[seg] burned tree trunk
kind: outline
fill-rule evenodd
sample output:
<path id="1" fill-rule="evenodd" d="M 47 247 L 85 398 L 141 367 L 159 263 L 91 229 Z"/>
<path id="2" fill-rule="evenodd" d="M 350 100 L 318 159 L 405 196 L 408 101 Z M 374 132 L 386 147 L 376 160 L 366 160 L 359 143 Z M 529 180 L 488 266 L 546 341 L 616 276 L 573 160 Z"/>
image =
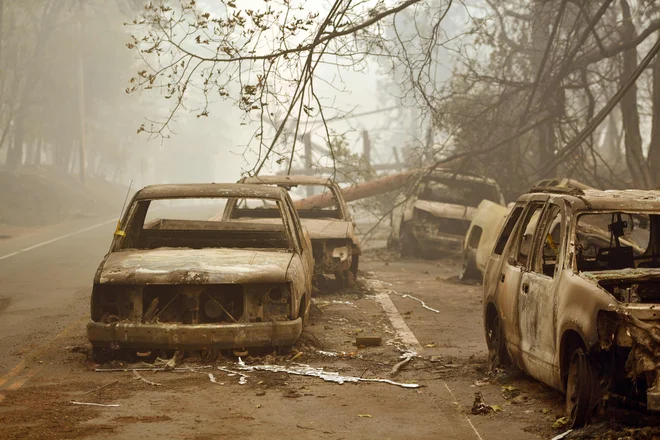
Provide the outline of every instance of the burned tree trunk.
<path id="1" fill-rule="evenodd" d="M 652 129 L 648 155 L 648 166 L 650 173 L 655 179 L 653 183 L 654 187 L 660 185 L 660 157 L 660 56 L 656 56 L 653 65 L 653 70 L 652 119 Z"/>
<path id="2" fill-rule="evenodd" d="M 621 100 L 620 105 L 625 136 L 625 152 L 626 162 L 634 184 L 638 188 L 653 188 L 653 180 L 642 151 L 642 139 L 640 131 L 640 121 L 637 103 L 637 87 L 634 83 Z M 635 46 L 623 52 L 623 61 L 620 81 L 622 85 L 628 81 L 637 67 L 637 51 Z M 632 41 L 637 34 L 630 13 L 630 7 L 627 0 L 621 0 L 623 17 L 622 36 L 622 41 Z"/>

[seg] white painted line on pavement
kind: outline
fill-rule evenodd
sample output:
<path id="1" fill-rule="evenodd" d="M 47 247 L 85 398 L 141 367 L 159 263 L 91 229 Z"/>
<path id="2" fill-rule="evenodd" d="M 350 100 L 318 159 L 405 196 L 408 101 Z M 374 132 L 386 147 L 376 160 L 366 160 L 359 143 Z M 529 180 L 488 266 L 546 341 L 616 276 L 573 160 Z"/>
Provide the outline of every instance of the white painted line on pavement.
<path id="1" fill-rule="evenodd" d="M 468 423 L 473 430 L 479 440 L 483 440 L 483 439 L 478 431 L 471 421 L 469 417 L 465 414 L 463 414 Z M 445 381 L 444 384 L 446 388 L 452 397 L 454 401 L 454 402 L 458 402 L 454 394 Z"/>
<path id="2" fill-rule="evenodd" d="M 112 219 L 80 230 L 46 241 L 3 256 L 0 256 L 0 260 L 3 260 L 19 254 L 25 252 L 53 243 L 72 236 L 91 230 L 95 229 L 113 222 L 117 221 L 116 219 Z"/>
<path id="3" fill-rule="evenodd" d="M 375 297 L 376 300 L 384 310 L 401 341 L 407 348 L 419 354 L 423 351 L 422 346 L 407 325 L 395 306 L 381 281 L 375 280 L 367 280 L 367 284 L 376 292 Z"/>

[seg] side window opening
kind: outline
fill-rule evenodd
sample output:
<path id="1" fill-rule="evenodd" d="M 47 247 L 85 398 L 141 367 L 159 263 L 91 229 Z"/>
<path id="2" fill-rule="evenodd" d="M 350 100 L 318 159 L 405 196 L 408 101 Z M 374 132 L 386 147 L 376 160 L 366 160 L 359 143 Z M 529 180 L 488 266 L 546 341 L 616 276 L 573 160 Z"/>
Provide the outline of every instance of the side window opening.
<path id="1" fill-rule="evenodd" d="M 494 254 L 501 255 L 521 215 L 523 207 L 519 206 L 514 208 L 512 212 L 509 216 L 501 232 L 495 247 L 494 250 Z"/>
<path id="2" fill-rule="evenodd" d="M 519 238 L 515 260 L 518 265 L 527 268 L 529 267 L 529 258 L 532 251 L 535 232 L 541 216 L 543 204 L 532 204 L 528 210 L 521 228 Z"/>
<path id="3" fill-rule="evenodd" d="M 473 249 L 477 249 L 481 238 L 482 232 L 482 228 L 478 226 L 475 226 L 472 231 L 470 237 L 468 241 L 468 247 Z"/>
<path id="4" fill-rule="evenodd" d="M 558 259 L 561 247 L 561 222 L 562 218 L 560 206 L 552 204 L 549 208 L 546 218 L 547 220 L 544 224 L 539 239 L 539 246 L 536 251 L 536 258 L 532 265 L 531 270 L 535 272 L 543 274 L 550 277 L 554 277 L 556 271 Z"/>

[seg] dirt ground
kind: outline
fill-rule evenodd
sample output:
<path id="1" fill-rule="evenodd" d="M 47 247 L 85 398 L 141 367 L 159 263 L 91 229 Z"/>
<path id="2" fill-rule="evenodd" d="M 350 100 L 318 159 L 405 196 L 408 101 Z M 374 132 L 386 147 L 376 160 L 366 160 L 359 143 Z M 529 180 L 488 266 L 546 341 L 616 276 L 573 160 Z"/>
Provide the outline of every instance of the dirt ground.
<path id="1" fill-rule="evenodd" d="M 567 430 L 558 421 L 563 415 L 563 398 L 559 393 L 515 371 L 488 372 L 481 314 L 481 285 L 457 281 L 461 262 L 450 258 L 438 261 L 403 260 L 381 249 L 367 251 L 361 261 L 360 282 L 352 289 L 337 291 L 325 282 L 316 293 L 310 323 L 293 352 L 283 357 L 267 352 L 239 359 L 229 354 L 211 363 L 192 358 L 179 363 L 173 371 L 162 371 L 163 363 L 139 365 L 118 361 L 99 366 L 91 362 L 83 328 L 88 316 L 89 289 L 79 289 L 65 305 L 56 326 L 44 326 L 21 341 L 0 335 L 0 348 L 4 355 L 0 371 L 0 439 L 122 439 L 129 438 L 156 439 L 171 438 L 197 440 L 224 438 L 274 439 L 285 438 L 310 439 L 548 439 Z M 609 422 L 570 438 L 656 438 L 652 428 L 629 435 Z M 0 319 L 18 319 L 23 311 L 0 299 Z M 356 347 L 357 336 L 375 336 L 383 339 L 379 347 Z M 471 412 L 477 392 L 491 409 L 476 415 Z M 131 371 L 95 371 L 112 368 L 120 370 L 129 366 L 146 368 L 137 375 Z M 395 373 L 393 367 L 412 351 L 416 354 Z M 254 370 L 265 365 L 281 367 L 278 372 Z M 334 382 L 317 377 L 320 368 Z M 107 406 L 78 405 L 71 402 L 99 404 Z M 606 437 L 614 428 L 620 435 Z M 369 379 L 388 379 L 390 383 Z"/>

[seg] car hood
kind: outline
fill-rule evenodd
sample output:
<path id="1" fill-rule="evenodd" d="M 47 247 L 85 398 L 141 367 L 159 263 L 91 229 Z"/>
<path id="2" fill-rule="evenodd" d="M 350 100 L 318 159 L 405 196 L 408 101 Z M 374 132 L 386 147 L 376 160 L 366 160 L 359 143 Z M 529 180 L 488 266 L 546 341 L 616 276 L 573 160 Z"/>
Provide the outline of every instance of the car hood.
<path id="1" fill-rule="evenodd" d="M 308 231 L 309 235 L 312 240 L 317 239 L 336 239 L 353 238 L 349 236 L 349 232 L 351 224 L 348 222 L 332 219 L 301 219 L 301 223 Z"/>
<path id="2" fill-rule="evenodd" d="M 476 208 L 461 205 L 421 200 L 417 199 L 414 203 L 414 208 L 428 212 L 438 218 L 446 218 L 466 220 L 472 220 L 476 211 Z"/>
<path id="3" fill-rule="evenodd" d="M 162 248 L 153 250 L 131 250 L 116 252 L 109 254 L 101 269 L 98 282 L 105 284 L 226 284 L 271 283 L 285 282 L 287 269 L 292 258 L 292 254 L 284 251 L 274 251 L 218 248 L 213 249 Z"/>
<path id="4" fill-rule="evenodd" d="M 580 275 L 587 280 L 596 283 L 603 281 L 617 281 L 619 280 L 624 281 L 635 280 L 642 281 L 660 278 L 660 268 L 627 268 L 627 269 L 596 271 L 590 271 L 580 272 Z"/>

